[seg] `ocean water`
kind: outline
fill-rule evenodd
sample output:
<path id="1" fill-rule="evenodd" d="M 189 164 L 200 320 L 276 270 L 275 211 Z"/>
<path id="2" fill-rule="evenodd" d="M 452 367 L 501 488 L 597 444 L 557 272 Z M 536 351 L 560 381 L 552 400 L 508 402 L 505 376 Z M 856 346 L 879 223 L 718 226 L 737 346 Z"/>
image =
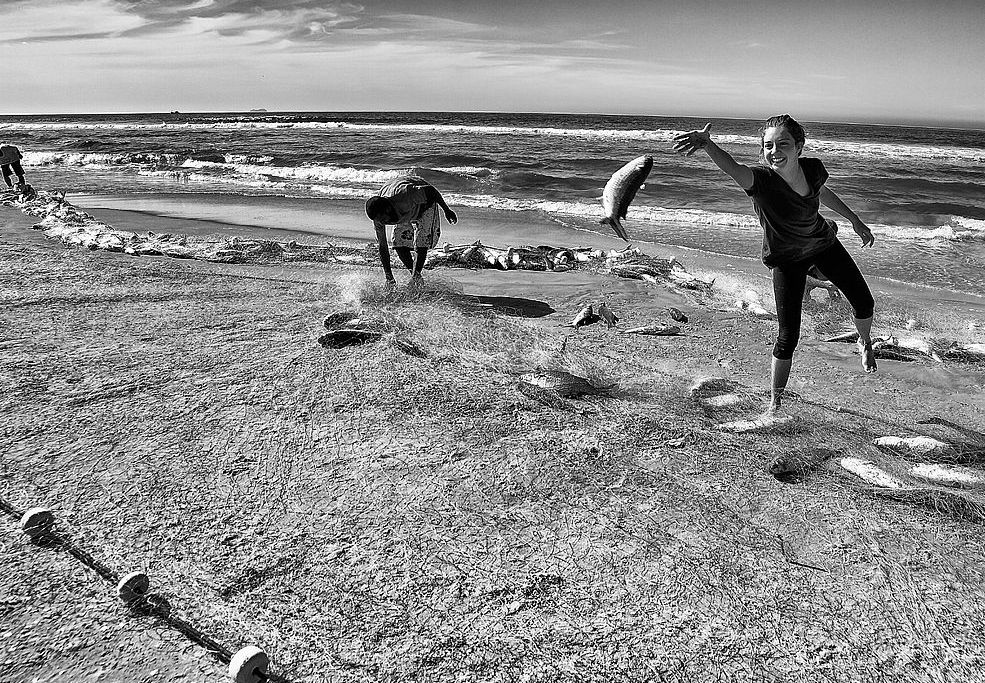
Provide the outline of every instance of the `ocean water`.
<path id="1" fill-rule="evenodd" d="M 170 114 L 0 117 L 0 138 L 21 147 L 30 180 L 38 186 L 111 196 L 266 195 L 329 202 L 361 202 L 391 178 L 411 171 L 434 183 L 464 221 L 470 209 L 535 213 L 571 233 L 570 245 L 591 243 L 592 233 L 610 234 L 599 224 L 601 190 L 611 174 L 632 158 L 647 153 L 654 157 L 654 169 L 629 211 L 625 225 L 635 245 L 666 244 L 747 259 L 759 259 L 761 231 L 747 196 L 702 154 L 688 159 L 673 153 L 671 140 L 676 133 L 701 127 L 707 119 L 538 114 L 414 113 L 256 113 L 242 114 Z M 828 185 L 872 227 L 877 246 L 863 251 L 848 222 L 827 211 L 841 226 L 840 235 L 865 273 L 938 290 L 985 296 L 985 135 L 984 131 L 804 122 L 809 134 L 804 155 L 821 157 L 830 174 Z M 757 163 L 759 120 L 711 119 L 715 140 L 742 163 Z M 495 234 L 483 240 L 498 245 Z"/>

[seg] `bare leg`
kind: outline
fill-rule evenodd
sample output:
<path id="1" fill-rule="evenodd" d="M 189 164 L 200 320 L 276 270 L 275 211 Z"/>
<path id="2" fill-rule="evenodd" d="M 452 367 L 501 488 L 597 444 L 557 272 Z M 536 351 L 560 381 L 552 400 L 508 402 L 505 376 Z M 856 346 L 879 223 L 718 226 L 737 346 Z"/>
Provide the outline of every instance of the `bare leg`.
<path id="1" fill-rule="evenodd" d="M 416 249 L 416 259 L 412 273 L 412 277 L 420 279 L 422 276 L 422 270 L 427 258 L 428 247 L 420 247 Z"/>
<path id="2" fill-rule="evenodd" d="M 858 344 L 861 360 L 863 370 L 867 373 L 874 373 L 877 369 L 876 361 L 872 347 L 871 335 L 872 317 L 860 319 L 855 317 L 854 321 L 859 334 Z"/>
<path id="3" fill-rule="evenodd" d="M 414 263 L 411 249 L 408 247 L 394 247 L 395 252 L 400 260 L 407 269 L 413 272 L 414 268 Z"/>
<path id="4" fill-rule="evenodd" d="M 783 393 L 787 384 L 793 359 L 779 359 L 772 356 L 771 371 L 771 401 L 766 413 L 773 413 L 779 410 Z"/>

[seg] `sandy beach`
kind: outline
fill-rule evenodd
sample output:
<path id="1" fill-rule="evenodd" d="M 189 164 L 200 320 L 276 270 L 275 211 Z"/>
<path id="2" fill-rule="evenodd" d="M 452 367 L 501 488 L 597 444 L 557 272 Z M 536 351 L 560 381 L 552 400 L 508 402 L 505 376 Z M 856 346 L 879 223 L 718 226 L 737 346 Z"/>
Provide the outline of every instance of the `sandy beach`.
<path id="1" fill-rule="evenodd" d="M 15 207 L 0 208 L 3 381 L 0 495 L 9 507 L 1 540 L 5 579 L 0 599 L 5 628 L 4 681 L 221 680 L 228 653 L 253 644 L 269 653 L 276 680 L 538 680 L 979 680 L 985 659 L 982 509 L 957 509 L 874 487 L 838 466 L 841 458 L 862 458 L 898 474 L 921 459 L 873 447 L 879 436 L 934 437 L 959 454 L 985 448 L 985 364 L 881 360 L 875 376 L 861 373 L 855 345 L 822 341 L 850 327 L 845 305 L 820 291 L 807 306 L 790 386 L 789 424 L 746 434 L 725 433 L 719 424 L 755 417 L 765 404 L 767 365 L 777 323 L 735 306 L 736 299 L 773 301 L 762 264 L 669 248 L 650 255 L 678 259 L 695 275 L 715 274 L 710 294 L 583 269 L 561 272 L 433 269 L 423 290 L 384 297 L 380 268 L 323 263 L 226 264 L 78 249 L 46 237 Z M 293 202 L 291 211 L 272 198 L 167 202 L 91 195 L 68 199 L 116 229 L 365 246 L 371 234 L 358 202 Z M 983 303 L 974 296 L 944 301 L 917 288 L 875 278 L 876 334 L 982 342 Z M 550 221 L 487 211 L 463 212 L 459 226 L 443 226 L 443 240 L 465 244 L 494 231 L 500 244 L 555 244 Z M 539 366 L 570 370 L 612 393 L 543 403 L 517 391 L 517 377 Z M 335 350 L 319 346 L 325 315 L 352 307 L 384 333 L 380 342 Z M 68 549 L 76 546 L 117 572 L 145 571 L 154 600 L 137 610 L 120 605 L 113 586 Z M 53 509 L 63 544 L 32 544 L 17 530 L 16 513 L 38 505 Z M 615 329 L 566 325 L 580 308 L 604 300 L 621 318 Z M 625 335 L 624 329 L 669 320 L 670 305 L 689 316 L 679 336 Z M 792 484 L 773 477 L 768 467 L 779 457 L 815 460 Z M 704 402 L 694 383 L 721 377 L 735 401 Z M 618 238 L 586 233 L 584 247 L 622 249 Z M 183 623 L 223 646 L 218 654 L 188 638 Z M 402 353 L 398 340 L 411 340 L 424 357 Z"/>
<path id="2" fill-rule="evenodd" d="M 985 683 L 985 40 L 981 2 L 876 3 L 320 2 L 304 0 L 35 0 L 0 2 L 0 522 L 0 683 Z M 381 253 L 375 226 L 384 224 L 400 252 Z M 424 270 L 404 267 L 413 246 Z"/>

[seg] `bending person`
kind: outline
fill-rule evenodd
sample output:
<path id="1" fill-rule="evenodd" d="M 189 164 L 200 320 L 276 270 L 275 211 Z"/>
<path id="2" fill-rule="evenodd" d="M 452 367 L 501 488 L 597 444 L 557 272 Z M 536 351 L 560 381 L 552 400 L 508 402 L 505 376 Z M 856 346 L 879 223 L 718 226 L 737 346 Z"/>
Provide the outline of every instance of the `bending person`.
<path id="1" fill-rule="evenodd" d="M 764 232 L 762 261 L 771 270 L 779 327 L 772 357 L 770 414 L 778 410 L 789 377 L 793 353 L 799 339 L 804 291 L 808 272 L 813 266 L 843 293 L 854 310 L 862 368 L 867 374 L 877 370 L 870 336 L 874 304 L 873 297 L 858 267 L 836 236 L 837 225 L 819 214 L 820 203 L 849 220 L 865 247 L 872 245 L 874 238 L 869 228 L 825 183 L 828 173 L 819 159 L 801 157 L 805 140 L 804 128 L 788 114 L 769 118 L 761 129 L 760 166 L 752 167 L 740 164 L 711 140 L 710 125 L 675 137 L 674 151 L 689 156 L 703 149 L 717 166 L 736 181 L 750 196 Z"/>
<path id="2" fill-rule="evenodd" d="M 23 157 L 19 149 L 15 146 L 3 143 L 0 143 L 0 174 L 2 174 L 3 180 L 9 189 L 14 187 L 11 181 L 11 176 L 15 174 L 18 180 L 17 187 L 19 191 L 25 190 L 27 186 L 24 171 L 20 162 Z"/>
<path id="3" fill-rule="evenodd" d="M 420 280 L 428 249 L 436 247 L 440 234 L 440 220 L 436 208 L 441 207 L 448 222 L 455 225 L 458 216 L 447 205 L 438 190 L 418 176 L 403 176 L 383 185 L 377 195 L 367 200 L 365 209 L 368 217 L 373 220 L 379 248 L 379 253 L 387 283 L 391 285 L 395 284 L 386 237 L 386 225 L 394 225 L 392 244 L 400 260 L 411 273 L 412 283 Z"/>

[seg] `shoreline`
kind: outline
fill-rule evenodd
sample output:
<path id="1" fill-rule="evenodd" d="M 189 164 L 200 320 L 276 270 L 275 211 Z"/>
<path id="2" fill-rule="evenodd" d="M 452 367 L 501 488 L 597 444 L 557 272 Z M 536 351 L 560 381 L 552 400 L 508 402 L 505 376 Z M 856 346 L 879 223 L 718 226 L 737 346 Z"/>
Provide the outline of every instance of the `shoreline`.
<path id="1" fill-rule="evenodd" d="M 331 202 L 274 197 L 254 197 L 205 195 L 179 202 L 156 196 L 79 195 L 77 206 L 112 230 L 136 234 L 161 233 L 180 238 L 183 234 L 201 239 L 233 238 L 288 242 L 301 239 L 314 245 L 321 240 L 341 249 L 357 249 L 339 242 L 357 243 L 364 252 L 375 251 L 375 239 L 361 239 L 367 228 L 360 201 Z M 533 310 L 549 310 L 549 324 L 563 324 L 584 306 L 603 300 L 632 303 L 650 311 L 685 304 L 688 294 L 660 285 L 580 268 L 565 272 L 458 268 L 440 266 L 426 270 L 427 278 L 466 296 L 503 300 L 515 299 Z M 979 343 L 985 318 L 985 304 L 973 297 L 941 297 L 939 291 L 869 276 L 870 285 L 877 296 L 877 316 L 873 334 L 932 342 L 939 339 Z M 649 256 L 682 261 L 689 275 L 713 284 L 700 303 L 718 316 L 767 320 L 775 318 L 771 283 L 766 270 L 758 260 L 713 254 L 684 247 L 662 246 Z M 491 231 L 500 237 L 537 242 L 570 236 L 551 221 L 535 214 L 528 216 L 490 210 L 470 214 L 468 222 L 448 227 L 440 239 L 469 243 Z M 830 361 L 840 354 L 818 339 L 851 330 L 850 308 L 843 304 L 839 314 L 827 291 L 818 290 L 811 301 L 805 301 L 802 347 L 812 347 Z M 282 260 L 269 263 L 225 264 L 208 259 L 201 267 L 228 265 L 239 277 L 266 277 L 247 273 L 269 271 L 306 281 L 310 276 L 330 279 L 332 267 L 345 267 L 343 262 L 328 263 Z M 626 244 L 614 236 L 600 235 L 593 247 L 623 248 Z M 353 267 L 374 272 L 379 267 L 371 253 L 370 263 L 349 261 Z M 297 229 L 298 222 L 333 226 L 320 230 Z M 985 388 L 985 374 L 971 368 L 969 376 Z M 407 283 L 406 270 L 394 268 L 399 283 Z M 931 385 L 952 386 L 953 381 L 929 378 Z M 33 223 L 31 216 L 21 215 L 20 225 Z M 123 258 L 160 258 L 152 255 L 131 255 Z M 93 209 L 92 203 L 110 206 Z M 39 239 L 54 241 L 41 233 Z M 532 231 L 539 240 L 529 240 Z"/>
<path id="2" fill-rule="evenodd" d="M 213 195 L 182 195 L 179 202 L 171 195 L 98 195 L 86 194 L 68 197 L 76 205 L 119 230 L 135 232 L 184 232 L 200 236 L 219 235 L 288 241 L 304 239 L 364 247 L 375 242 L 372 227 L 364 215 L 362 201 L 305 199 L 271 196 Z M 585 239 L 572 245 L 570 231 L 539 214 L 463 208 L 457 226 L 443 221 L 440 243 L 467 244 L 481 239 L 484 244 L 500 247 L 528 244 L 553 244 L 570 248 L 591 247 L 620 250 L 628 245 L 613 235 L 578 231 Z M 750 288 L 768 308 L 773 297 L 768 271 L 755 256 L 746 257 L 717 254 L 693 248 L 657 243 L 643 243 L 643 251 L 657 258 L 678 258 L 692 274 L 714 279 L 737 297 Z M 952 318 L 956 334 L 971 327 L 985 328 L 985 297 L 866 274 L 866 278 L 875 293 L 882 294 L 905 308 L 928 312 L 935 317 Z"/>

